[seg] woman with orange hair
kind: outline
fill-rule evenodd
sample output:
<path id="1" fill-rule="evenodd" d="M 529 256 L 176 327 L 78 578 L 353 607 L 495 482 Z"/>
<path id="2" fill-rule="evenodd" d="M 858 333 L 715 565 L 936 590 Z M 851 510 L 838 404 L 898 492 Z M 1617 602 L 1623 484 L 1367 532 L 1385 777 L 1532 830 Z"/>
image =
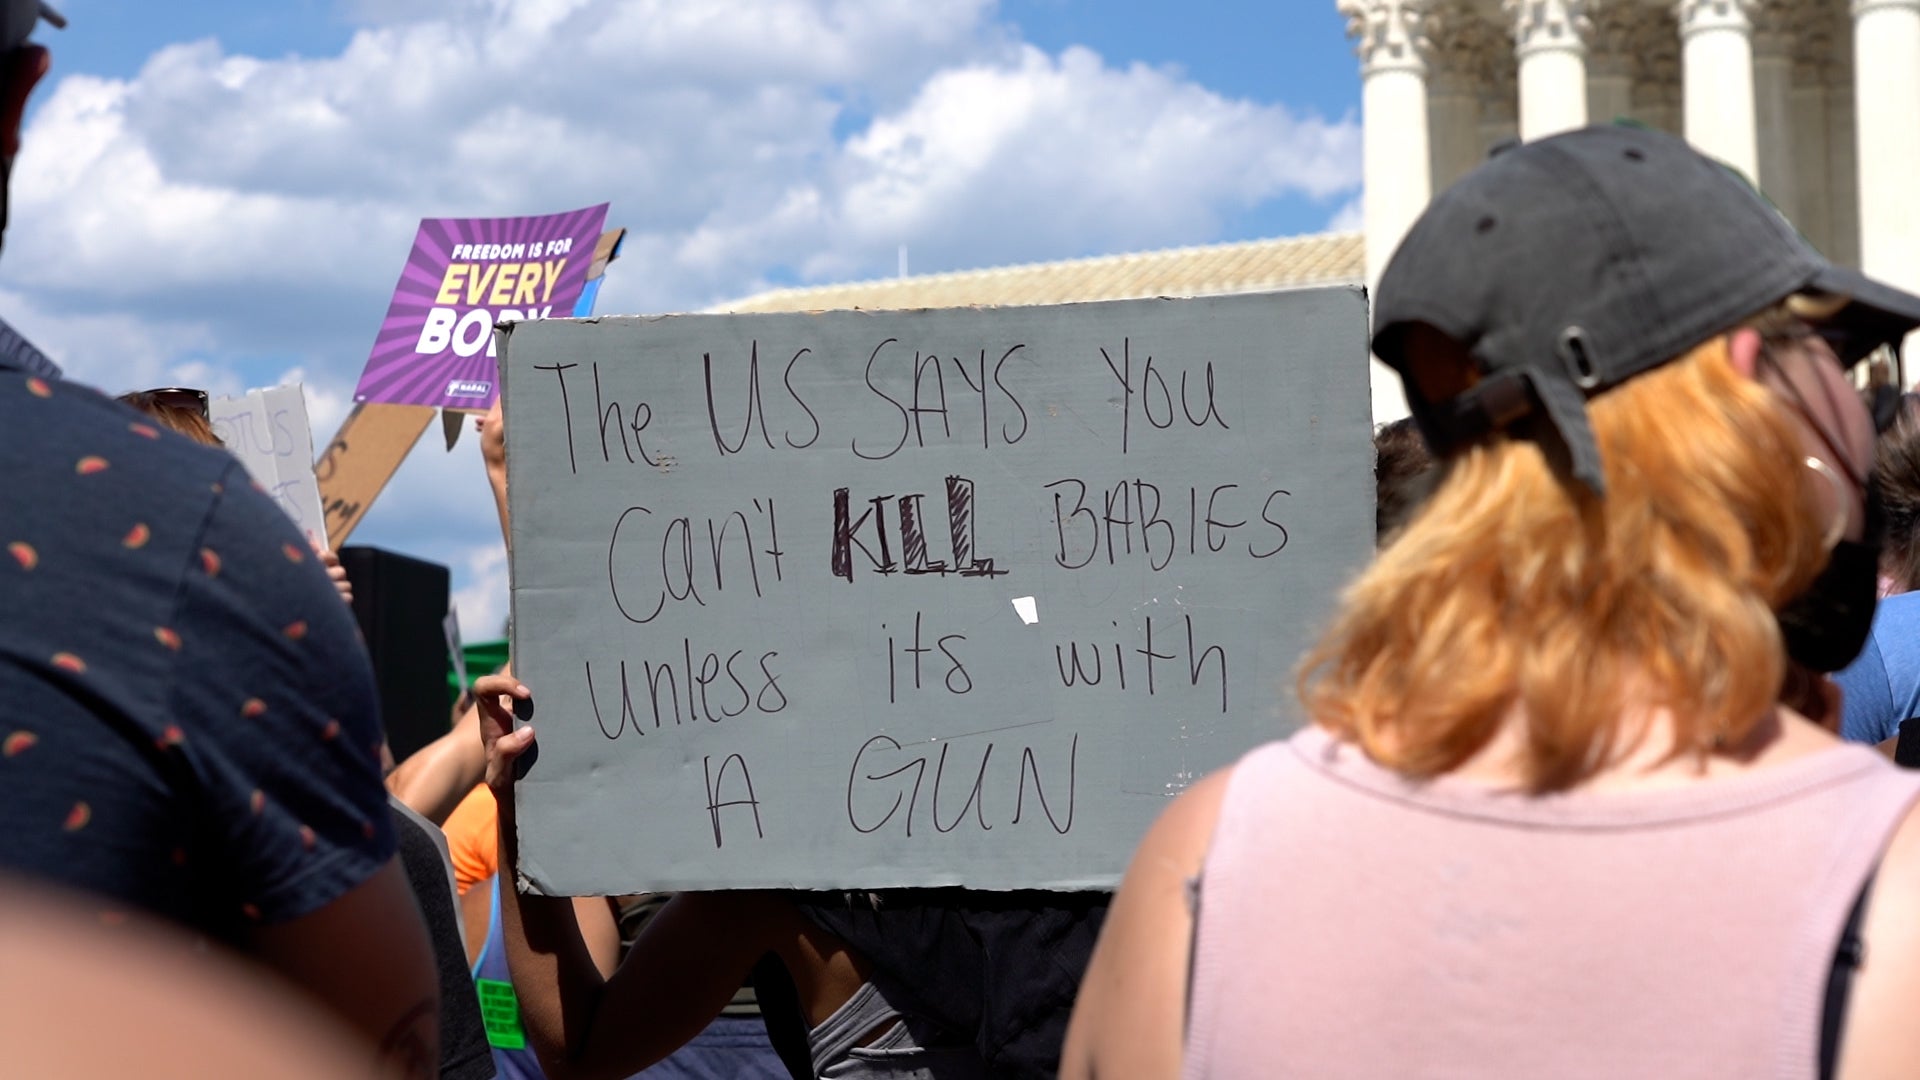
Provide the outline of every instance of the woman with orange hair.
<path id="1" fill-rule="evenodd" d="M 168 387 L 124 393 L 116 399 L 158 422 L 167 429 L 203 445 L 225 447 L 224 442 L 213 429 L 210 417 L 210 397 L 206 390 L 184 387 Z M 323 544 L 314 542 L 314 550 L 343 601 L 351 605 L 353 598 L 351 582 L 337 555 Z"/>
<path id="2" fill-rule="evenodd" d="M 1402 375 L 1413 414 L 1446 470 L 1428 501 L 1350 588 L 1298 680 L 1303 728 L 1205 779 L 1169 809 L 1141 844 L 1117 896 L 1076 1008 L 1063 1076 L 1827 1076 L 1920 1076 L 1920 1031 L 1906 1014 L 1920 994 L 1920 780 L 1830 733 L 1831 695 L 1791 694 L 1813 717 L 1777 702 L 1858 652 L 1873 611 L 1877 509 L 1868 495 L 1874 429 L 1844 368 L 1920 324 L 1920 300 L 1828 264 L 1736 176 L 1665 134 L 1600 126 L 1509 149 L 1433 201 L 1387 267 L 1376 296 L 1374 351 Z"/>
<path id="3" fill-rule="evenodd" d="M 206 390 L 182 387 L 166 387 L 121 394 L 117 400 L 154 419 L 166 428 L 203 445 L 224 446 L 223 442 L 213 430 L 210 419 L 210 399 Z"/>

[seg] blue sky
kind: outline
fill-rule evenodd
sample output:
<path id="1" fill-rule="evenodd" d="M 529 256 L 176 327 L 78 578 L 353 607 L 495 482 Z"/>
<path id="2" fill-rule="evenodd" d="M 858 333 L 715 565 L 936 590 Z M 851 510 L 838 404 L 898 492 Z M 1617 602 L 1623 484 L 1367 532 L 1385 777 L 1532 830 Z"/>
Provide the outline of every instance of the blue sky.
<path id="1" fill-rule="evenodd" d="M 296 378 L 306 385 L 318 439 L 337 426 L 420 217 L 542 213 L 610 200 L 610 222 L 632 230 L 600 300 L 602 313 L 700 309 L 774 285 L 891 275 L 901 244 L 921 272 L 1312 232 L 1356 219 L 1359 182 L 1358 69 L 1333 0 L 1161 3 L 1078 0 L 239 0 L 60 0 L 71 28 L 40 31 L 56 62 L 31 111 L 0 271 L 0 311 L 82 380 L 110 391 L 184 381 L 226 392 Z M 424 440 L 354 538 L 449 563 L 471 623 L 498 623 L 505 570 L 471 439 L 451 454 Z"/>
<path id="2" fill-rule="evenodd" d="M 39 40 L 56 50 L 61 73 L 84 72 L 121 77 L 134 76 L 154 51 L 167 44 L 203 37 L 217 37 L 231 51 L 271 58 L 291 53 L 322 55 L 342 49 L 354 30 L 349 11 L 331 0 L 252 0 L 210 0 L 162 5 L 141 0 L 65 0 L 54 4 L 73 21 L 71 32 L 41 31 Z"/>
<path id="3" fill-rule="evenodd" d="M 1110 59 L 1181 66 L 1205 85 L 1231 96 L 1280 101 L 1333 116 L 1358 109 L 1359 69 L 1334 0 L 1271 0 L 1265 3 L 1212 0 L 1184 3 L 1095 0 L 1023 0 L 999 5 L 1003 16 L 1035 44 L 1054 51 L 1071 44 L 1087 45 Z"/>

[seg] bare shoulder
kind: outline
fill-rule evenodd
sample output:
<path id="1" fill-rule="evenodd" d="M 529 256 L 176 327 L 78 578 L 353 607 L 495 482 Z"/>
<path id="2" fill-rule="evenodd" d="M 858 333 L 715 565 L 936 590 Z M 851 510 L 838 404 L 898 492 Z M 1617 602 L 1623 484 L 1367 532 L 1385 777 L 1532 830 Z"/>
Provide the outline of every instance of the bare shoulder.
<path id="1" fill-rule="evenodd" d="M 1920 808 L 1911 809 L 1888 845 L 1875 878 L 1862 928 L 1865 950 L 1851 993 L 1841 1049 L 1839 1075 L 1850 1080 L 1920 1076 L 1920 1026 L 1912 1023 L 1912 1003 L 1920 998 Z"/>
<path id="2" fill-rule="evenodd" d="M 1201 870 L 1233 771 L 1229 766 L 1210 774 L 1167 808 L 1139 844 L 1113 903 L 1079 995 L 1063 1055 L 1062 1077 L 1116 1076 L 1171 1077 L 1179 1074 L 1185 1023 L 1184 1014 L 1193 925 L 1189 896 L 1192 882 Z"/>
<path id="3" fill-rule="evenodd" d="M 1180 856 L 1192 860 L 1196 872 L 1207 851 L 1235 767 L 1229 766 L 1210 773 L 1181 796 L 1160 817 L 1144 839 L 1136 859 L 1153 847 L 1164 857 Z"/>

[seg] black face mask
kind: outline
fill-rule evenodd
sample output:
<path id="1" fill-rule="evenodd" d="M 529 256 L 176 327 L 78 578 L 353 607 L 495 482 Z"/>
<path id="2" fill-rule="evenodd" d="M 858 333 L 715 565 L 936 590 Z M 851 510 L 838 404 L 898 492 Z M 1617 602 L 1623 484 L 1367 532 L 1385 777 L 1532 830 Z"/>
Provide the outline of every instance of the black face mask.
<path id="1" fill-rule="evenodd" d="M 1870 476 L 1866 485 L 1863 540 L 1842 539 L 1833 550 L 1826 566 L 1806 591 L 1777 612 L 1788 656 L 1796 663 L 1815 672 L 1830 673 L 1846 667 L 1859 655 L 1869 636 L 1877 601 L 1882 529 L 1882 510 L 1876 486 Z"/>

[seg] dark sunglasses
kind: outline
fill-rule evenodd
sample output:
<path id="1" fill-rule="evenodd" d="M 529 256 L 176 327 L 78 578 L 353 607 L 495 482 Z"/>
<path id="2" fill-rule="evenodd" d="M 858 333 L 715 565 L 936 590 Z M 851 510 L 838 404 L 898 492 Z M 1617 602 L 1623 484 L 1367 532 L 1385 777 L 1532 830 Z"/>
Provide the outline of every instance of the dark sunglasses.
<path id="1" fill-rule="evenodd" d="M 1794 344 L 1810 339 L 1818 339 L 1825 343 L 1844 371 L 1850 370 L 1866 359 L 1885 342 L 1878 338 L 1852 332 L 1848 328 L 1836 325 L 1817 325 L 1799 324 L 1784 330 L 1762 331 L 1763 342 L 1769 345 Z"/>
<path id="2" fill-rule="evenodd" d="M 155 404 L 197 412 L 204 419 L 210 419 L 210 400 L 207 391 L 201 389 L 181 387 L 165 387 L 143 391 L 142 394 Z"/>
<path id="3" fill-rule="evenodd" d="M 1827 344 L 1844 369 L 1850 370 L 1869 357 L 1886 342 L 1879 337 L 1861 334 L 1844 327 L 1835 325 L 1824 325 L 1811 328 L 1812 336 L 1818 337 Z"/>
<path id="4" fill-rule="evenodd" d="M 1877 435 L 1884 434 L 1893 428 L 1898 421 L 1905 404 L 1906 396 L 1895 386 L 1888 384 L 1873 388 L 1868 401 L 1868 406 Z"/>
<path id="5" fill-rule="evenodd" d="M 1886 342 L 1875 337 L 1851 332 L 1845 327 L 1833 325 L 1802 325 L 1791 330 L 1763 335 L 1763 343 L 1770 345 L 1796 343 L 1814 337 L 1824 342 L 1838 362 L 1842 371 L 1850 371 Z M 1876 434 L 1885 434 L 1899 420 L 1902 404 L 1902 395 L 1896 387 L 1889 385 L 1876 388 L 1867 396 L 1866 401 Z"/>

